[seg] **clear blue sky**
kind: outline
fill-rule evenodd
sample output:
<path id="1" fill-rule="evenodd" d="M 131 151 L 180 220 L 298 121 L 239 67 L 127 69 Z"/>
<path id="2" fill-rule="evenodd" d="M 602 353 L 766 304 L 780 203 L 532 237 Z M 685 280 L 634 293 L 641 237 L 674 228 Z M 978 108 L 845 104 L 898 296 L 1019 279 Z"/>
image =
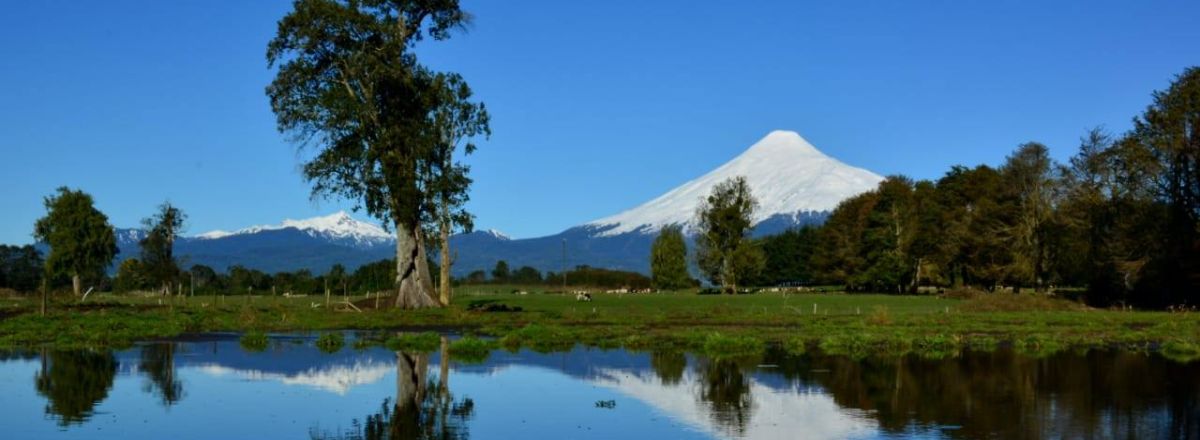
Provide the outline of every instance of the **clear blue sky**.
<path id="1" fill-rule="evenodd" d="M 470 159 L 476 181 L 470 205 L 480 228 L 496 228 L 518 237 L 540 236 L 629 208 L 724 163 L 772 129 L 796 130 L 828 155 L 877 172 L 935 179 L 953 164 L 998 164 L 1019 142 L 1039 140 L 1061 161 L 1072 153 L 1085 129 L 1102 124 L 1119 133 L 1150 101 L 1149 95 L 1189 65 L 1200 65 L 1200 1 L 962 2 L 958 1 L 796 2 L 613 1 L 597 2 L 463 0 L 476 19 L 469 31 L 448 41 L 427 43 L 421 51 L 427 65 L 463 74 L 492 111 L 494 136 Z M 190 234 L 314 216 L 354 206 L 346 201 L 312 201 L 298 170 L 300 156 L 277 132 L 263 89 L 271 78 L 263 56 L 277 20 L 291 7 L 288 1 L 129 1 L 83 2 L 49 1 L 6 3 L 0 23 L 0 243 L 29 243 L 33 221 L 43 213 L 41 198 L 63 184 L 89 191 L 116 226 L 131 227 L 167 198 L 190 213 Z"/>

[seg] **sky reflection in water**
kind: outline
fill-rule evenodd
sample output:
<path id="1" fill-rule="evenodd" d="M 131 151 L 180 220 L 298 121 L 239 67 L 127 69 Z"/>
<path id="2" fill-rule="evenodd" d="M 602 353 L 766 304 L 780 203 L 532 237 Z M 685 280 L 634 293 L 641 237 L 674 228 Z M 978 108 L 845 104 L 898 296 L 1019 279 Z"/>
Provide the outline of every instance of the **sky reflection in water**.
<path id="1" fill-rule="evenodd" d="M 124 351 L 53 351 L 4 354 L 0 361 L 0 421 L 5 438 L 324 438 L 593 438 L 854 438 L 909 437 L 940 438 L 1019 437 L 1165 438 L 1200 436 L 1200 363 L 1180 364 L 1150 355 L 1111 352 L 1065 353 L 1038 360 L 1011 352 L 971 353 L 938 361 L 912 356 L 858 360 L 812 353 L 795 357 L 774 350 L 757 359 L 718 360 L 676 353 L 641 353 L 581 348 L 561 353 L 495 352 L 482 364 L 442 363 L 442 353 L 398 353 L 379 348 L 321 353 L 309 337 L 275 337 L 266 352 L 243 351 L 234 336 L 208 335 L 181 342 L 146 343 Z"/>

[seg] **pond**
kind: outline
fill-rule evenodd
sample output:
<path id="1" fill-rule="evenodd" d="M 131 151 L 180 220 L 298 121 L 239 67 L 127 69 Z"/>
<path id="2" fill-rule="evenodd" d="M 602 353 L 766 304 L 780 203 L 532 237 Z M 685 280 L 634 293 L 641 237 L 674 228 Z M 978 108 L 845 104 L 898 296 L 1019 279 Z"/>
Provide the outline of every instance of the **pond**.
<path id="1" fill-rule="evenodd" d="M 273 334 L 265 351 L 244 350 L 235 335 L 213 334 L 146 343 L 118 351 L 80 350 L 0 353 L 0 436 L 7 439 L 260 438 L 358 439 L 461 438 L 626 438 L 1188 438 L 1200 438 L 1200 362 L 1182 364 L 1150 354 L 1108 351 L 1068 352 L 1037 358 L 1002 349 L 994 352 L 965 352 L 938 360 L 912 355 L 857 359 L 814 352 L 793 355 L 774 348 L 755 358 L 717 359 L 687 353 L 645 352 L 579 347 L 564 352 L 494 351 L 485 359 L 457 360 L 443 349 L 428 353 L 395 352 L 383 348 L 319 350 L 314 336 Z"/>

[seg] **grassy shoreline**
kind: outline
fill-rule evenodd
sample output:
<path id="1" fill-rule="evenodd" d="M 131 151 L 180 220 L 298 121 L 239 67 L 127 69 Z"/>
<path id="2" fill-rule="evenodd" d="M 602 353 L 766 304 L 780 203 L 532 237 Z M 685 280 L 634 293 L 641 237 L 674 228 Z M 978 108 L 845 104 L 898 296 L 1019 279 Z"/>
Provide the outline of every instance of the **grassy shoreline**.
<path id="1" fill-rule="evenodd" d="M 449 308 L 409 311 L 371 308 L 373 301 L 360 296 L 354 299 L 363 311 L 326 309 L 324 297 L 197 297 L 169 300 L 152 297 L 93 295 L 84 303 L 54 302 L 47 317 L 39 316 L 36 298 L 0 298 L 0 348 L 28 348 L 123 347 L 139 340 L 174 337 L 188 333 L 224 331 L 265 332 L 348 330 L 454 330 L 488 339 L 492 345 L 550 350 L 580 344 L 604 347 L 707 352 L 713 354 L 758 351 L 773 343 L 797 351 L 813 348 L 856 356 L 878 353 L 918 353 L 934 357 L 951 355 L 961 349 L 990 350 L 1004 345 L 1037 356 L 1070 349 L 1111 348 L 1159 352 L 1176 360 L 1200 359 L 1200 314 L 1086 309 L 1069 302 L 1008 295 L 962 300 L 922 296 L 763 293 L 737 296 L 697 295 L 692 292 L 625 295 L 598 294 L 592 302 L 576 302 L 573 297 L 551 294 L 499 294 L 475 291 L 461 293 Z M 480 311 L 490 306 L 494 309 L 517 308 L 521 311 Z M 379 337 L 373 343 L 386 344 L 393 338 Z"/>

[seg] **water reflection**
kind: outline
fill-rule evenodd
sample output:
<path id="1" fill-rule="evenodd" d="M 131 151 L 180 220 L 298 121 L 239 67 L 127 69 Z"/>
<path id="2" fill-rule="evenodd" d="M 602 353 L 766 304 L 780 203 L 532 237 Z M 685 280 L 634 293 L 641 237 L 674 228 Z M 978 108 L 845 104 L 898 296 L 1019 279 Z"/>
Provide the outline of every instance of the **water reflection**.
<path id="1" fill-rule="evenodd" d="M 401 440 L 436 439 L 445 440 L 470 438 L 467 423 L 474 413 L 474 402 L 468 398 L 457 401 L 449 391 L 450 363 L 449 340 L 443 335 L 439 357 L 439 371 L 436 379 L 429 378 L 429 353 L 396 351 L 396 399 L 385 399 L 378 412 L 366 416 L 363 421 L 355 420 L 351 423 L 351 429 L 338 433 L 324 433 L 315 428 L 310 430 L 310 438 L 325 440 L 339 439 L 352 440 Z"/>
<path id="2" fill-rule="evenodd" d="M 581 348 L 559 353 L 495 352 L 487 360 L 454 358 L 447 337 L 433 353 L 345 348 L 329 355 L 319 352 L 311 337 L 277 337 L 266 352 L 243 351 L 235 337 L 217 335 L 181 341 L 143 344 L 125 351 L 46 351 L 39 353 L 0 353 L 0 426 L 21 426 L 15 438 L 53 438 L 72 431 L 97 438 L 124 432 L 153 438 L 172 433 L 181 424 L 229 421 L 197 432 L 196 437 L 306 437 L 322 439 L 465 439 L 473 431 L 491 437 L 520 436 L 522 432 L 539 432 L 552 437 L 596 438 L 657 436 L 667 438 L 854 438 L 884 436 L 960 438 L 1200 438 L 1200 363 L 1180 364 L 1153 355 L 1100 351 L 1035 358 L 1005 350 L 989 353 L 964 352 L 941 360 L 915 356 L 851 358 L 812 352 L 796 356 L 776 349 L 754 358 L 716 359 L 676 352 L 645 353 Z M 49 415 L 47 424 L 30 423 L 30 413 Z M 285 434 L 268 430 L 283 425 L 295 427 Z M 593 403 L 612 400 L 616 405 L 599 409 Z"/>
<path id="3" fill-rule="evenodd" d="M 650 362 L 653 369 L 664 384 L 673 385 L 678 384 L 682 378 L 687 366 L 687 357 L 682 353 L 674 351 L 656 351 L 651 353 Z"/>
<path id="4" fill-rule="evenodd" d="M 149 344 L 141 347 L 141 360 L 138 368 L 145 373 L 148 379 L 144 390 L 158 395 L 162 404 L 168 406 L 175 404 L 183 397 L 183 383 L 177 378 L 175 363 L 175 354 L 179 343 L 171 342 Z"/>
<path id="5" fill-rule="evenodd" d="M 699 368 L 702 388 L 698 398 L 708 404 L 710 415 L 723 431 L 736 437 L 743 436 L 755 406 L 750 394 L 750 380 L 739 365 L 730 360 L 703 360 Z"/>
<path id="6" fill-rule="evenodd" d="M 1046 358 L 1032 358 L 1006 351 L 991 353 L 970 353 L 952 359 L 930 360 L 913 355 L 896 358 L 869 358 L 858 362 L 841 356 L 810 355 L 778 361 L 782 375 L 793 382 L 818 384 L 841 406 L 872 411 L 884 432 L 902 433 L 917 425 L 962 427 L 945 433 L 951 437 L 972 438 L 986 437 L 1193 438 L 1200 436 L 1200 369 L 1196 363 L 1184 365 L 1141 354 L 1095 351 L 1082 355 L 1063 353 Z"/>
<path id="7" fill-rule="evenodd" d="M 64 425 L 83 422 L 91 416 L 96 405 L 105 399 L 112 387 L 117 368 L 117 362 L 110 352 L 81 351 L 43 351 L 41 357 L 41 367 L 34 380 L 37 392 L 48 400 L 45 409 L 46 414 L 56 416 L 59 424 Z"/>

